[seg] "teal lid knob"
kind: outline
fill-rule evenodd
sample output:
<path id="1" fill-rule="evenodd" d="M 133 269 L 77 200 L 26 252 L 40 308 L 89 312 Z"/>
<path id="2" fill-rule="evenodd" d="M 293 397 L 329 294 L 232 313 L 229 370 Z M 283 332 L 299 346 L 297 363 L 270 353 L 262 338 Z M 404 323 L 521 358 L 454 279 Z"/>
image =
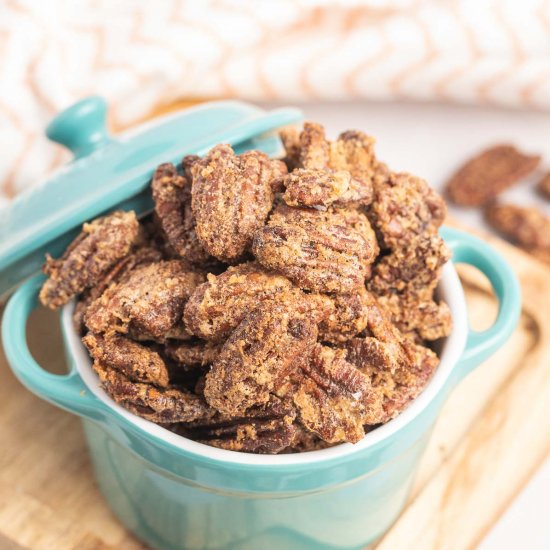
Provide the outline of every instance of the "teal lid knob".
<path id="1" fill-rule="evenodd" d="M 106 120 L 107 104 L 103 98 L 96 96 L 91 96 L 76 103 L 63 111 L 51 121 L 46 130 L 46 134 L 49 139 L 63 145 L 72 151 L 76 158 L 82 158 L 108 143 L 112 140 L 108 133 L 106 126 Z"/>

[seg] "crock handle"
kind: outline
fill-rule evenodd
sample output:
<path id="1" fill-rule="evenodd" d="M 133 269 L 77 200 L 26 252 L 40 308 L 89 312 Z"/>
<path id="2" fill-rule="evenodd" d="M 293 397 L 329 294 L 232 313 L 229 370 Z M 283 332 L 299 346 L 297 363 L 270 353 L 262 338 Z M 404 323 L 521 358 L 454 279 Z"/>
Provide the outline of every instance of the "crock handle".
<path id="1" fill-rule="evenodd" d="M 25 282 L 14 294 L 9 301 L 4 312 L 2 327 L 2 337 L 3 345 L 7 359 L 14 373 L 24 386 L 40 397 L 60 407 L 78 415 L 96 420 L 104 419 L 109 413 L 108 407 L 89 391 L 72 365 L 70 373 L 63 375 L 50 373 L 41 368 L 32 356 L 28 347 L 26 335 L 27 322 L 30 314 L 37 306 L 39 290 L 44 280 L 44 276 L 38 275 Z"/>
<path id="2" fill-rule="evenodd" d="M 490 328 L 479 332 L 469 328 L 466 346 L 457 366 L 454 370 L 457 381 L 461 380 L 477 366 L 490 356 L 506 342 L 516 327 L 521 309 L 521 292 L 518 280 L 512 268 L 498 252 L 478 238 L 464 232 L 446 227 L 441 230 L 442 235 L 453 254 L 452 261 L 456 263 L 464 263 L 469 264 L 477 268 L 487 277 L 491 284 L 498 301 L 498 312 L 496 320 Z"/>

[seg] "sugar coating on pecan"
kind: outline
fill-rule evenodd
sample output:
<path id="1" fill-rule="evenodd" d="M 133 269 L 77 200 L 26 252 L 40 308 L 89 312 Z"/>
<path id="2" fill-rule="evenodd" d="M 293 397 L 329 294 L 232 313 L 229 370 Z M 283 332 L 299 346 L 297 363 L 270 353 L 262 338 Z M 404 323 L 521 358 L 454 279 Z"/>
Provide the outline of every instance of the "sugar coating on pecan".
<path id="1" fill-rule="evenodd" d="M 266 155 L 258 151 L 248 151 L 237 157 L 229 145 L 217 145 L 201 160 L 192 164 L 191 171 L 193 176 L 192 193 L 192 209 L 195 217 L 196 233 L 202 245 L 210 254 L 227 263 L 234 263 L 241 259 L 249 249 L 255 232 L 262 227 L 273 205 L 274 195 L 271 184 L 274 179 L 281 177 L 286 169 L 281 161 L 273 161 Z"/>
<path id="2" fill-rule="evenodd" d="M 298 411 L 301 423 L 309 430 L 317 434 L 320 438 L 329 443 L 348 442 L 357 442 L 365 436 L 363 425 L 378 423 L 383 416 L 382 403 L 379 393 L 372 389 L 370 379 L 345 359 L 346 352 L 316 344 L 308 360 L 301 365 L 304 375 L 292 397 Z"/>
<path id="3" fill-rule="evenodd" d="M 422 235 L 410 242 L 408 247 L 397 248 L 378 262 L 373 271 L 373 275 L 368 284 L 368 289 L 377 296 L 381 304 L 391 312 L 392 319 L 403 332 L 417 332 L 422 339 L 433 340 L 449 335 L 452 325 L 450 312 L 446 304 L 435 300 L 434 293 L 440 277 L 442 266 L 448 261 L 450 254 L 443 241 L 437 233 Z"/>
<path id="4" fill-rule="evenodd" d="M 191 206 L 191 182 L 185 177 L 179 174 L 175 166 L 169 162 L 161 165 L 155 170 L 151 184 L 152 194 L 155 205 L 155 211 L 161 227 L 170 246 L 178 256 L 194 263 L 204 262 L 209 256 L 197 238 L 195 230 L 195 223 Z"/>
<path id="5" fill-rule="evenodd" d="M 317 207 L 321 208 L 329 206 L 340 199 L 349 189 L 351 180 L 351 174 L 346 171 L 336 171 L 313 169 L 297 169 L 283 178 L 283 184 L 286 190 L 283 195 L 283 199 L 288 206 L 309 207 Z"/>
<path id="6" fill-rule="evenodd" d="M 97 219 L 90 223 L 84 224 L 82 231 L 79 235 L 69 246 L 61 258 L 55 259 L 47 256 L 43 271 L 48 277 L 40 292 L 40 300 L 42 304 L 50 308 L 55 309 L 65 304 L 74 296 L 95 285 L 108 270 L 119 260 L 128 254 L 132 246 L 139 236 L 139 225 L 134 212 L 126 212 L 118 211 L 111 214 Z"/>
<path id="7" fill-rule="evenodd" d="M 206 378 L 205 395 L 207 402 L 223 414 L 234 415 L 244 414 L 250 407 L 266 403 L 300 361 L 304 360 L 312 349 L 317 339 L 317 323 L 307 302 L 307 294 L 300 298 L 292 296 L 288 301 L 266 301 L 246 317 L 226 341 Z"/>
<path id="8" fill-rule="evenodd" d="M 96 362 L 93 366 L 100 379 L 102 386 L 109 395 L 120 405 L 136 415 L 156 423 L 164 423 L 189 422 L 211 418 L 216 413 L 205 402 L 201 397 L 185 390 L 173 387 L 161 388 L 147 383 L 133 382 L 121 372 L 104 364 Z"/>
<path id="9" fill-rule="evenodd" d="M 267 271 L 255 261 L 228 268 L 225 272 L 217 276 L 210 273 L 207 277 L 207 281 L 198 287 L 191 296 L 185 307 L 184 318 L 187 327 L 197 336 L 207 340 L 220 341 L 228 337 L 231 332 L 243 319 L 248 313 L 264 300 L 272 298 L 278 294 L 288 290 L 292 287 L 292 283 L 284 277 Z"/>
<path id="10" fill-rule="evenodd" d="M 367 292 L 364 286 L 360 286 L 351 293 L 328 296 L 331 301 L 333 306 L 328 317 L 319 324 L 319 340 L 326 342 L 337 344 L 348 340 L 363 331 L 366 327 L 368 321 L 369 303 Z"/>
<path id="11" fill-rule="evenodd" d="M 407 406 L 409 402 L 418 396 L 427 384 L 439 363 L 437 355 L 430 349 L 415 342 L 401 333 L 391 322 L 389 314 L 376 301 L 372 299 L 367 328 L 369 336 L 362 338 L 356 338 L 346 342 L 347 359 L 366 375 L 382 401 L 383 415 L 374 422 L 366 422 L 366 424 L 386 422 L 398 415 Z"/>
<path id="12" fill-rule="evenodd" d="M 79 333 L 85 332 L 84 318 L 89 305 L 101 296 L 106 289 L 111 285 L 118 282 L 128 273 L 133 270 L 136 266 L 161 261 L 162 255 L 160 251 L 151 247 L 147 246 L 139 249 L 116 262 L 98 281 L 94 286 L 84 291 L 79 298 L 73 314 L 73 323 Z"/>
<path id="13" fill-rule="evenodd" d="M 143 332 L 154 337 L 164 337 L 178 322 L 181 318 L 186 301 L 198 285 L 204 281 L 204 274 L 190 271 L 186 263 L 178 260 L 169 260 L 138 266 L 119 282 L 111 286 L 96 300 L 89 306 L 85 316 L 85 322 L 88 329 L 96 333 L 120 332 L 125 333 L 138 333 Z"/>
<path id="14" fill-rule="evenodd" d="M 494 146 L 481 152 L 467 162 L 451 177 L 446 186 L 449 197 L 457 204 L 467 206 L 479 206 L 489 202 L 506 189 L 528 175 L 538 167 L 541 157 L 537 155 L 526 155 L 511 145 L 504 144 Z"/>
<path id="15" fill-rule="evenodd" d="M 550 250 L 550 218 L 544 215 L 542 211 L 534 207 L 522 207 L 511 204 L 498 204 L 494 203 L 486 207 L 485 212 L 485 217 L 489 224 L 516 244 L 529 249 Z"/>
<path id="16" fill-rule="evenodd" d="M 252 249 L 255 256 L 260 263 L 267 268 L 283 274 L 299 287 L 313 291 L 331 293 L 349 293 L 355 288 L 363 284 L 378 249 L 374 236 L 366 217 L 358 212 L 354 216 L 363 218 L 362 225 L 357 224 L 357 219 L 353 224 L 339 211 L 329 210 L 325 212 L 309 209 L 292 208 L 285 205 L 279 205 L 271 216 L 266 226 L 256 234 Z"/>
<path id="17" fill-rule="evenodd" d="M 336 141 L 331 142 L 326 139 L 324 128 L 318 124 L 306 122 L 299 136 L 296 131 L 287 131 L 281 135 L 287 154 L 286 161 L 290 169 L 303 168 L 310 170 L 321 170 L 344 171 L 350 173 L 351 177 L 347 190 L 338 199 L 338 204 L 369 204 L 372 199 L 372 181 L 378 164 L 374 154 L 374 139 L 361 132 L 352 130 L 340 134 Z"/>
<path id="18" fill-rule="evenodd" d="M 294 422 L 296 415 L 295 408 L 275 397 L 271 397 L 267 403 L 250 408 L 245 416 L 227 417 L 220 414 L 205 422 L 198 421 L 187 424 L 179 424 L 173 427 L 173 431 L 202 443 L 228 450 L 264 454 L 277 454 L 286 448 L 294 441 L 297 428 Z"/>
<path id="19" fill-rule="evenodd" d="M 130 381 L 148 383 L 161 387 L 167 387 L 169 382 L 169 374 L 167 366 L 159 354 L 155 351 L 122 335 L 116 333 L 105 335 L 88 333 L 82 340 L 94 361 L 108 366 L 122 372 Z"/>
<path id="20" fill-rule="evenodd" d="M 435 231 L 444 221 L 446 214 L 446 207 L 442 198 L 422 179 L 406 173 L 389 173 L 382 169 L 374 180 L 374 202 L 370 205 L 368 214 L 372 225 L 379 233 L 383 248 L 398 249 L 407 247 L 408 243 L 419 235 Z"/>

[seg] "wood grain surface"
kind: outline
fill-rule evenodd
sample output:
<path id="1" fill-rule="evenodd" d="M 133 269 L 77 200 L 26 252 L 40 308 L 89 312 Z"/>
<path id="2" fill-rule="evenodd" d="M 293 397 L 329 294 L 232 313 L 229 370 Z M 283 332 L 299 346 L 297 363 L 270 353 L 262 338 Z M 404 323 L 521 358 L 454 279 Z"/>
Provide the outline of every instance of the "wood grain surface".
<path id="1" fill-rule="evenodd" d="M 460 384 L 446 404 L 434 430 L 429 447 L 422 461 L 408 506 L 389 532 L 374 547 L 378 550 L 397 550 L 413 548 L 424 550 L 463 550 L 475 547 L 526 483 L 550 451 L 550 269 L 517 249 L 495 238 L 487 238 L 514 264 L 521 281 L 524 303 L 520 324 L 510 341 L 495 355 Z M 46 403 L 25 390 L 12 375 L 0 349 L 0 549 L 65 550 L 119 549 L 133 550 L 146 548 L 120 525 L 105 504 L 95 484 L 78 419 Z M 53 372 L 63 372 L 64 366 L 56 315 L 39 309 L 30 321 L 29 338 L 31 348 L 39 361 Z M 472 323 L 477 327 L 488 326 L 495 315 L 495 302 L 484 279 L 470 269 L 460 269 L 466 290 Z"/>

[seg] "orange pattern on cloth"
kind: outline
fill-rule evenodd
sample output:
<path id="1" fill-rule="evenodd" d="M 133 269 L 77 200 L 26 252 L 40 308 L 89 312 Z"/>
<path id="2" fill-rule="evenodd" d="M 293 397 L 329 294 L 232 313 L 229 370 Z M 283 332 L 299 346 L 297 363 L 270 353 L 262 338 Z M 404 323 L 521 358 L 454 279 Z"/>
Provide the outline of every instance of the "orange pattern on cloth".
<path id="1" fill-rule="evenodd" d="M 53 0 L 30 3 L 20 0 L 4 0 L 0 9 L 0 175 L 0 207 L 20 191 L 36 183 L 70 156 L 44 138 L 42 130 L 55 113 L 87 94 L 101 94 L 110 103 L 110 121 L 115 130 L 130 126 L 161 106 L 183 98 L 218 97 L 240 97 L 253 100 L 364 99 L 390 99 L 440 100 L 550 109 L 550 0 L 524 0 L 520 2 L 465 0 L 368 0 L 348 3 L 316 0 L 238 1 L 232 0 L 160 0 L 153 2 L 118 1 L 99 4 L 85 0 Z"/>

